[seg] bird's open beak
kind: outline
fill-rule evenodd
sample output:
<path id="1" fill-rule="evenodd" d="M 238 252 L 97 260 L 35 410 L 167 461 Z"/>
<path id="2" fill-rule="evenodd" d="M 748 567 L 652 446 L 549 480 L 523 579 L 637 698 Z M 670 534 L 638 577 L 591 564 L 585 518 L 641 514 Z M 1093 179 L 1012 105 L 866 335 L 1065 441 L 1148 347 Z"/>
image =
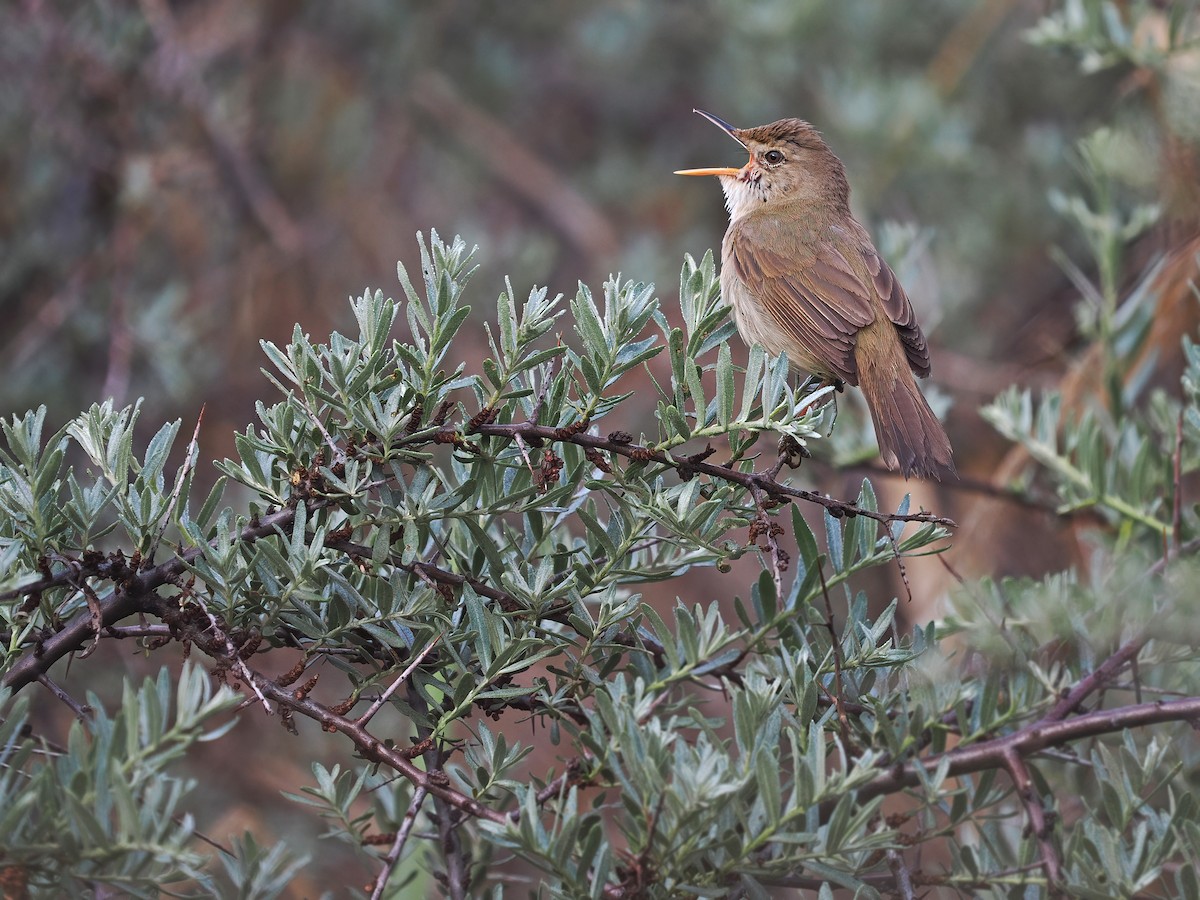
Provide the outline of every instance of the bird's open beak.
<path id="1" fill-rule="evenodd" d="M 701 168 L 681 170 L 676 170 L 673 174 L 692 176 L 737 176 L 742 169 L 731 167 L 714 167 L 712 168 Z M 744 149 L 748 149 L 745 144 L 736 134 L 737 130 L 733 126 L 714 115 L 702 110 L 694 109 L 693 111 L 719 127 L 732 137 Z"/>

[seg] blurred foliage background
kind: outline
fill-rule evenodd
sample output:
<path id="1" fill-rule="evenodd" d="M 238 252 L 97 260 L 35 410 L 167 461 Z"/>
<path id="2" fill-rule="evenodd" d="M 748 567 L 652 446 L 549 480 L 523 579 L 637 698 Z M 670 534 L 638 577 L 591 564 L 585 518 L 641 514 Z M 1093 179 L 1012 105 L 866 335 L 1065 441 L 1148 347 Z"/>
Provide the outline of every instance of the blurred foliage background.
<path id="1" fill-rule="evenodd" d="M 699 106 L 744 127 L 795 114 L 815 122 L 848 166 L 855 209 L 897 268 L 932 340 L 936 391 L 951 402 L 949 427 L 964 482 L 940 487 L 913 485 L 918 503 L 958 517 L 964 526 L 952 557 L 961 571 L 1039 573 L 1068 563 L 1077 543 L 1041 511 L 991 496 L 988 485 L 1019 473 L 1023 459 L 983 423 L 978 408 L 1011 384 L 1063 387 L 1068 401 L 1098 392 L 1094 321 L 1079 315 L 1081 278 L 1105 283 L 1116 296 L 1153 277 L 1143 299 L 1153 319 L 1139 376 L 1148 384 L 1178 384 L 1180 334 L 1196 332 L 1195 276 L 1200 193 L 1200 57 L 1193 44 L 1196 3 L 1017 0 L 838 0 L 505 3 L 282 0 L 15 0 L 0 7 L 0 256 L 0 414 L 46 403 L 55 428 L 95 400 L 145 398 L 144 427 L 182 416 L 187 430 L 205 406 L 201 458 L 223 457 L 265 391 L 258 340 L 286 341 L 296 321 L 315 338 L 351 324 L 347 296 L 367 285 L 393 290 L 396 258 L 417 269 L 415 231 L 433 229 L 481 244 L 476 312 L 510 275 L 519 296 L 536 283 L 564 293 L 618 271 L 673 293 L 682 256 L 718 247 L 726 222 L 718 187 L 672 177 L 673 168 L 743 162 L 731 141 L 690 113 Z M 1088 215 L 1141 206 L 1151 210 L 1105 256 L 1089 238 Z M 799 476 L 838 496 L 853 496 L 864 467 L 834 469 L 817 462 Z M 263 796 L 294 783 L 293 772 L 255 765 Z M 936 597 L 937 567 L 914 594 Z M 1001 533 L 988 508 L 1008 511 Z M 1076 193 L 1092 205 L 1071 211 Z"/>
<path id="2" fill-rule="evenodd" d="M 934 378 L 969 410 L 1027 368 L 1051 362 L 1072 339 L 1071 294 L 1046 248 L 1073 243 L 1070 225 L 1049 208 L 1046 190 L 1076 181 L 1072 145 L 1100 121 L 1118 120 L 1125 143 L 1120 178 L 1129 189 L 1153 196 L 1161 176 L 1161 115 L 1124 66 L 1092 76 L 1073 57 L 1032 47 L 1023 37 L 1046 10 L 1040 2 L 927 0 L 904 4 L 793 2 L 474 4 L 267 2 L 29 2 L 0 12 L 0 134 L 3 138 L 0 303 L 6 323 L 3 411 L 47 401 L 56 421 L 99 398 L 147 395 L 147 413 L 171 415 L 209 403 L 206 436 L 218 444 L 250 417 L 259 381 L 257 340 L 284 338 L 296 320 L 316 336 L 348 321 L 347 295 L 364 284 L 393 286 L 395 258 L 413 263 L 415 230 L 434 228 L 480 243 L 487 265 L 479 280 L 500 290 L 502 275 L 564 291 L 619 270 L 671 291 L 681 256 L 718 245 L 725 223 L 718 190 L 671 177 L 674 167 L 741 162 L 736 146 L 690 113 L 698 105 L 743 126 L 798 114 L 817 123 L 850 169 L 856 208 L 884 243 L 919 242 L 904 275 L 937 346 Z M 888 238 L 890 221 L 909 226 Z"/>

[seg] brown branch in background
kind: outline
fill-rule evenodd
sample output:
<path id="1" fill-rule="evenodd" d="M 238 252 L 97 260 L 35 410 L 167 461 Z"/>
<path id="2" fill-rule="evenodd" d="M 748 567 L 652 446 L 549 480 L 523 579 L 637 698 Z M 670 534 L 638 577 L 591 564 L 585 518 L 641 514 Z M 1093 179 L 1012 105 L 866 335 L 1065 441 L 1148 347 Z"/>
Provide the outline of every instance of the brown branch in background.
<path id="1" fill-rule="evenodd" d="M 54 696 L 70 708 L 77 719 L 86 722 L 93 718 L 94 712 L 91 707 L 80 703 L 73 698 L 60 686 L 46 675 L 38 675 L 37 681 L 50 691 Z"/>
<path id="2" fill-rule="evenodd" d="M 1013 782 L 1018 796 L 1026 812 L 1028 829 L 1037 843 L 1043 867 L 1046 873 L 1050 895 L 1057 895 L 1057 885 L 1062 883 L 1061 863 L 1052 839 L 1052 826 L 1029 770 L 1022 756 L 1015 749 L 1007 748 L 1002 755 L 1002 763 Z"/>
<path id="3" fill-rule="evenodd" d="M 919 770 L 934 772 L 946 761 L 948 778 L 1003 767 L 1005 754 L 1012 751 L 1026 756 L 1081 739 L 1119 732 L 1126 729 L 1177 721 L 1200 723 L 1200 696 L 1176 701 L 1159 701 L 1093 712 L 1063 721 L 1040 719 L 1004 736 L 961 747 L 893 768 L 881 774 L 857 792 L 859 802 L 919 785 L 923 779 Z"/>
<path id="4" fill-rule="evenodd" d="M 146 81 L 173 95 L 199 122 L 218 160 L 230 174 L 240 197 L 279 251 L 289 257 L 297 255 L 303 248 L 303 234 L 288 212 L 282 201 L 219 109 L 219 105 L 206 88 L 190 54 L 179 37 L 174 15 L 166 0 L 140 0 L 141 9 L 159 45 L 158 77 Z"/>
<path id="5" fill-rule="evenodd" d="M 957 479 L 939 484 L 939 489 L 954 492 L 962 492 L 1010 502 L 1016 505 L 1045 512 L 1060 518 L 1092 513 L 1088 510 L 1060 511 L 1061 503 L 1050 496 L 1038 496 L 999 484 L 995 482 L 976 478 L 968 474 L 960 474 Z M 896 478 L 896 473 L 874 463 L 856 463 L 842 471 L 863 471 L 878 478 Z"/>
<path id="6" fill-rule="evenodd" d="M 1146 293 L 1155 299 L 1148 334 L 1137 356 L 1125 367 L 1130 376 L 1135 372 L 1149 384 L 1168 383 L 1178 384 L 1183 365 L 1179 335 L 1195 333 L 1200 307 L 1195 301 L 1194 288 L 1200 251 L 1200 233 L 1190 233 L 1165 250 L 1164 258 Z M 1021 528 L 1020 537 L 1028 543 L 1030 522 L 999 513 L 994 502 L 984 499 L 965 511 L 959 531 L 959 568 L 968 575 L 980 575 L 994 570 L 998 562 L 992 548 L 1013 545 L 1014 528 Z M 1105 402 L 1105 392 L 1097 382 L 1096 373 L 1102 370 L 1103 345 L 1094 342 L 1074 360 L 1054 385 L 1062 398 L 1061 413 L 1064 420 L 1076 415 L 1090 404 Z M 1011 447 L 1002 459 L 992 467 L 992 482 L 1001 493 L 1031 466 L 1032 458 L 1023 444 Z M 941 585 L 934 585 L 929 592 L 934 595 L 940 592 Z M 1010 503 L 1011 498 L 1002 494 L 995 497 Z"/>
<path id="7" fill-rule="evenodd" d="M 108 261 L 112 271 L 110 301 L 106 316 L 109 342 L 105 377 L 101 390 L 101 396 L 111 398 L 115 406 L 123 403 L 128 393 L 134 354 L 135 336 L 128 300 L 131 287 L 130 275 L 137 250 L 142 238 L 142 229 L 127 217 L 122 217 L 116 224 L 112 242 L 111 257 Z"/>
<path id="8" fill-rule="evenodd" d="M 596 265 L 617 257 L 620 245 L 615 228 L 608 219 L 568 181 L 517 137 L 512 130 L 490 114 L 461 96 L 451 82 L 439 72 L 427 71 L 416 77 L 411 90 L 412 101 L 470 151 L 479 155 L 480 160 L 493 174 L 534 207 Z"/>
<path id="9" fill-rule="evenodd" d="M 950 30 L 926 70 L 927 77 L 941 96 L 948 97 L 955 91 L 991 35 L 995 33 L 1009 12 L 1018 5 L 1017 0 L 985 0 L 971 6 L 968 11 Z"/>

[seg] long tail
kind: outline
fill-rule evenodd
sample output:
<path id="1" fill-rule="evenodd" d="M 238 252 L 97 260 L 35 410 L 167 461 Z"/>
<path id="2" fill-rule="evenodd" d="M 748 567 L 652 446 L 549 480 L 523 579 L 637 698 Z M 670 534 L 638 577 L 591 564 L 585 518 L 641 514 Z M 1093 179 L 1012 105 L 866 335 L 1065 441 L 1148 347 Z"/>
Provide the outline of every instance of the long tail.
<path id="1" fill-rule="evenodd" d="M 868 358 L 869 354 L 857 353 L 860 384 L 872 416 L 882 459 L 891 470 L 899 470 L 906 478 L 912 475 L 940 480 L 944 474 L 956 476 L 949 439 L 944 429 L 921 393 L 897 342 L 896 352 L 883 354 L 894 359 Z"/>

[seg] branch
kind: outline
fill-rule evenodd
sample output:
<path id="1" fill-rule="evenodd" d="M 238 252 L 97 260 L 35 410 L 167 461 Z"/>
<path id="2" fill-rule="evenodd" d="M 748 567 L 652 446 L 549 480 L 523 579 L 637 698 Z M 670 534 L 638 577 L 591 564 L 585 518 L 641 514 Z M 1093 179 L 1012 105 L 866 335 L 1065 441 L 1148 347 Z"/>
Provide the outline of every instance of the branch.
<path id="1" fill-rule="evenodd" d="M 1061 866 L 1057 851 L 1051 839 L 1052 828 L 1041 799 L 1025 761 L 1015 749 L 1009 748 L 1003 753 L 1003 766 L 1009 773 L 1028 818 L 1028 828 L 1038 845 L 1043 867 L 1047 875 L 1048 885 L 1051 892 L 1062 882 Z"/>
<path id="2" fill-rule="evenodd" d="M 176 101 L 198 121 L 210 143 L 215 157 L 227 170 L 248 210 L 281 253 L 288 257 L 296 256 L 304 247 L 303 234 L 290 215 L 282 201 L 220 110 L 220 103 L 209 93 L 191 56 L 177 33 L 175 18 L 171 8 L 165 0 L 141 0 L 142 13 L 159 46 L 160 59 L 154 77 L 145 81 L 171 100 Z"/>
<path id="3" fill-rule="evenodd" d="M 393 844 L 385 858 L 383 867 L 377 877 L 369 900 L 381 900 L 384 890 L 401 855 L 405 844 L 413 826 L 421 806 L 428 792 L 425 788 L 417 788 L 399 829 Z"/>
<path id="4" fill-rule="evenodd" d="M 203 554 L 205 547 L 195 547 L 158 565 L 135 574 L 130 570 L 122 554 L 111 555 L 94 568 L 93 575 L 105 573 L 116 582 L 112 596 L 98 603 L 98 616 L 82 612 L 56 633 L 37 643 L 35 652 L 26 654 L 3 676 L 2 684 L 16 691 L 46 674 L 56 661 L 81 648 L 99 629 L 106 628 L 133 614 L 149 610 L 148 599 L 160 588 L 175 581 L 186 571 L 186 565 Z M 242 529 L 238 540 L 249 543 L 290 527 L 295 518 L 295 508 L 288 507 L 260 518 Z M 80 569 L 67 572 L 17 590 L 16 596 L 37 593 L 50 587 L 64 585 L 80 577 Z M 328 504 L 326 500 L 309 501 L 309 512 Z"/>
<path id="5" fill-rule="evenodd" d="M 924 512 L 907 514 L 883 513 L 862 508 L 852 503 L 798 488 L 779 482 L 765 473 L 743 472 L 717 464 L 693 460 L 677 461 L 664 452 L 633 443 L 622 443 L 581 431 L 572 434 L 568 429 L 554 428 L 526 422 L 481 424 L 474 429 L 475 433 L 512 439 L 520 437 L 526 440 L 556 441 L 604 451 L 636 461 L 653 462 L 679 470 L 685 469 L 739 485 L 749 491 L 759 490 L 776 500 L 799 499 L 822 506 L 836 517 L 863 516 L 884 524 L 899 521 L 935 524 L 951 528 L 957 524 L 951 519 Z M 452 426 L 444 426 L 441 433 L 449 440 L 458 431 Z"/>
<path id="6" fill-rule="evenodd" d="M 1073 712 L 1077 710 L 1088 695 L 1097 690 L 1116 677 L 1126 664 L 1134 660 L 1147 641 L 1147 636 L 1142 634 L 1123 645 L 1088 675 L 1079 681 L 1045 716 L 1043 721 L 1051 722 L 1064 720 Z"/>
<path id="7" fill-rule="evenodd" d="M 311 699 L 301 691 L 291 691 L 259 673 L 252 671 L 255 688 L 281 706 L 319 722 L 325 730 L 335 730 L 347 736 L 366 760 L 384 764 L 394 769 L 410 781 L 416 789 L 423 789 L 429 794 L 472 816 L 502 825 L 510 821 L 507 816 L 450 787 L 447 779 L 440 772 L 427 772 L 413 763 L 405 752 L 377 738 L 356 722 Z"/>
<path id="8" fill-rule="evenodd" d="M 1200 725 L 1200 696 L 1181 700 L 1143 703 L 1112 710 L 1101 710 L 1063 721 L 1038 720 L 1006 736 L 952 750 L 893 768 L 874 779 L 857 792 L 859 802 L 921 784 L 921 770 L 934 773 L 945 759 L 949 761 L 947 776 L 952 777 L 1004 766 L 1006 755 L 1012 753 L 1027 755 L 1082 739 L 1165 722 L 1182 721 Z"/>

